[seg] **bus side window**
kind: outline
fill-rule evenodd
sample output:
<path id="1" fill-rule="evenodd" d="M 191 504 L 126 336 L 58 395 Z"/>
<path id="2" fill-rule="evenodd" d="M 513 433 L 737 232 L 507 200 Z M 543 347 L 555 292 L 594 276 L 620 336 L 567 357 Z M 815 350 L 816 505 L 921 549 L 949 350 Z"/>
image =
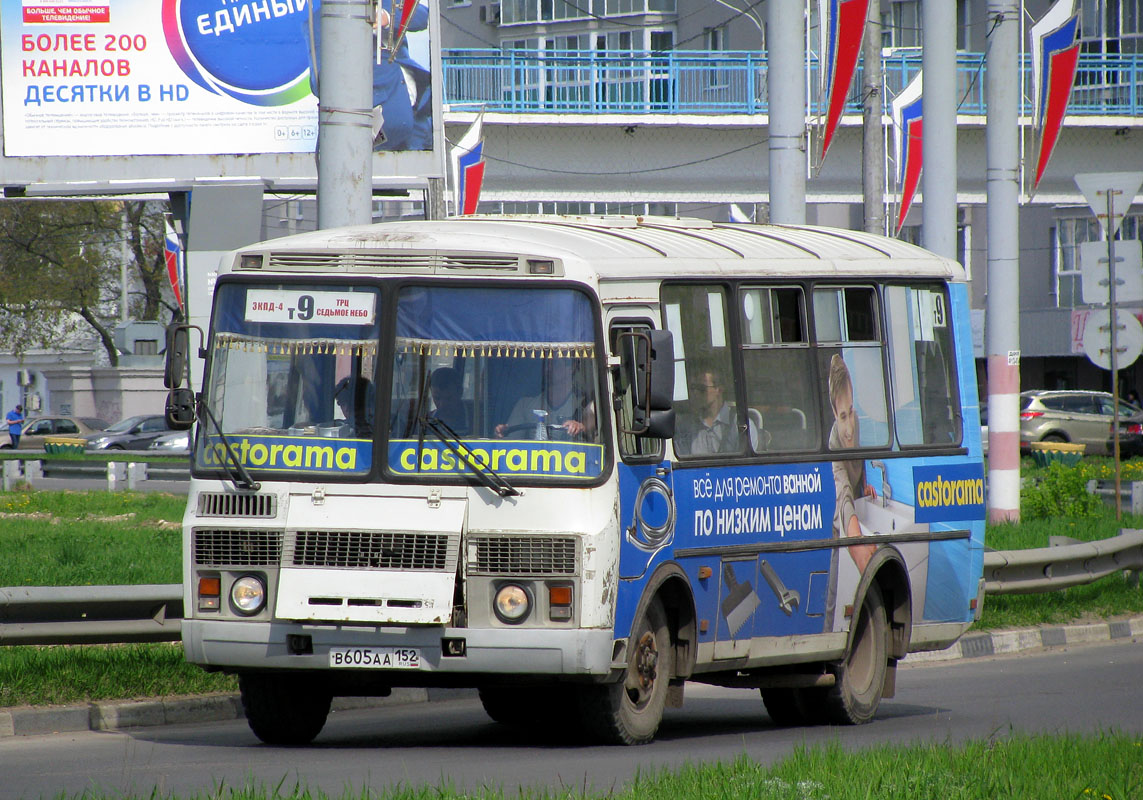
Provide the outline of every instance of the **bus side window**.
<path id="1" fill-rule="evenodd" d="M 959 445 L 961 440 L 959 397 L 947 295 L 943 287 L 927 286 L 890 286 L 884 291 L 891 328 L 889 339 L 897 439 L 903 445 Z"/>
<path id="2" fill-rule="evenodd" d="M 817 407 L 812 381 L 813 355 L 808 345 L 804 293 L 801 287 L 748 287 L 740 295 L 746 400 L 751 426 L 749 430 L 752 449 L 756 452 L 783 452 L 815 449 L 819 441 Z"/>
<path id="3" fill-rule="evenodd" d="M 824 417 L 831 428 L 827 449 L 834 450 L 856 447 L 887 447 L 891 444 L 883 351 L 878 319 L 876 291 L 870 286 L 816 287 L 813 293 L 814 320 L 821 385 L 827 389 L 820 401 Z"/>
<path id="4" fill-rule="evenodd" d="M 727 291 L 722 285 L 665 285 L 662 290 L 666 327 L 674 336 L 676 431 L 673 441 L 676 454 L 684 458 L 736 455 L 744 452 L 749 438 L 747 416 L 740 407 L 728 319 Z"/>

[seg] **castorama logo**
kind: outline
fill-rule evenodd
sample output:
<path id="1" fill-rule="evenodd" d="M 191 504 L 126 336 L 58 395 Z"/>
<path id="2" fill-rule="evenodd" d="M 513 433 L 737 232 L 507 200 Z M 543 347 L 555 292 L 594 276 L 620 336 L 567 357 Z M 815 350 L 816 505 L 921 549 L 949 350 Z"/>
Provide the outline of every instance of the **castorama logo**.
<path id="1" fill-rule="evenodd" d="M 167 46 L 179 67 L 196 84 L 213 93 L 229 95 L 251 106 L 286 106 L 310 94 L 308 46 L 306 40 L 308 0 L 162 0 L 162 21 Z"/>

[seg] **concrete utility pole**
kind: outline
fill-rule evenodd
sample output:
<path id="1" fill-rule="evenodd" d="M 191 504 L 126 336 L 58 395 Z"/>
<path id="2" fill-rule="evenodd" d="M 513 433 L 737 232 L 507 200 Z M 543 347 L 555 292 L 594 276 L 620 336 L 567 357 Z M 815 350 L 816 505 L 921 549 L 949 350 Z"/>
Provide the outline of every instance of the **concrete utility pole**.
<path id="1" fill-rule="evenodd" d="M 1019 74 L 1018 59 L 1020 44 L 1020 5 L 1018 0 L 988 0 L 988 15 L 991 29 L 985 76 L 987 111 L 986 136 L 987 168 L 987 266 L 986 341 L 989 440 L 988 513 L 991 522 L 1018 521 L 1020 517 L 1019 410 L 1020 375 L 1019 308 L 1019 171 L 1018 84 L 1011 76 Z"/>
<path id="2" fill-rule="evenodd" d="M 767 86 L 769 106 L 769 177 L 770 222 L 805 225 L 806 167 L 806 97 L 804 3 L 788 0 L 769 0 L 767 7 L 766 41 L 768 61 Z"/>
<path id="3" fill-rule="evenodd" d="M 351 225 L 369 224 L 372 220 L 372 124 L 373 14 L 371 0 L 322 0 L 320 7 L 320 59 L 318 75 L 319 121 L 317 152 L 317 208 L 319 229 Z"/>
<path id="4" fill-rule="evenodd" d="M 863 184 L 864 228 L 866 232 L 885 235 L 886 231 L 885 223 L 886 217 L 884 200 L 885 182 L 884 134 L 883 117 L 883 75 L 881 55 L 881 31 L 880 0 L 869 0 L 863 50 Z"/>
<path id="5" fill-rule="evenodd" d="M 922 66 L 924 78 L 923 107 L 923 144 L 924 166 L 921 179 L 923 243 L 926 248 L 946 257 L 957 257 L 956 112 L 956 3 L 949 0 L 922 0 Z M 1009 73 L 1009 80 L 1018 73 Z"/>

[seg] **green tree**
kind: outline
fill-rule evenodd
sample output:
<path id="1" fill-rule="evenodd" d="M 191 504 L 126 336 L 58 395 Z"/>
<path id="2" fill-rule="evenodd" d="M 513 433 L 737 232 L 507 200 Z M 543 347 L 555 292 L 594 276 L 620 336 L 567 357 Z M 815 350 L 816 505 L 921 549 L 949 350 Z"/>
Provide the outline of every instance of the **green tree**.
<path id="1" fill-rule="evenodd" d="M 121 290 L 120 273 L 125 233 L 130 273 L 134 274 L 141 289 L 129 301 L 129 316 L 143 320 L 169 318 L 174 306 L 164 299 L 165 277 L 162 203 L 135 201 L 21 201 L 0 203 L 0 348 L 19 354 L 32 347 L 58 348 L 87 328 L 97 336 L 113 367 L 120 362 L 111 333 L 118 320 Z"/>

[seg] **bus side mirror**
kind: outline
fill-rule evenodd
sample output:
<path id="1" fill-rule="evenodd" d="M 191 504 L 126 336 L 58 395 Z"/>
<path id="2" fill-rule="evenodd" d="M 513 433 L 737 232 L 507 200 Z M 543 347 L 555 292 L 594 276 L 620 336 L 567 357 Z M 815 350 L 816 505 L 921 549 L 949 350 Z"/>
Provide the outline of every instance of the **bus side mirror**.
<path id="1" fill-rule="evenodd" d="M 169 390 L 165 405 L 165 414 L 168 425 L 173 430 L 187 430 L 192 426 L 196 418 L 195 399 L 194 392 L 189 388 L 184 387 L 180 388 L 176 387 Z"/>
<path id="2" fill-rule="evenodd" d="M 164 386 L 169 389 L 176 389 L 182 386 L 186 372 L 189 348 L 189 340 L 188 327 L 173 323 L 166 328 L 166 348 L 164 370 Z"/>
<path id="3" fill-rule="evenodd" d="M 669 438 L 673 436 L 675 416 L 673 405 L 674 384 L 673 337 L 669 331 L 649 330 L 633 330 L 620 333 L 621 344 L 630 348 L 632 357 L 628 363 L 630 373 L 627 377 L 632 396 L 632 429 L 628 432 L 642 437 Z"/>

